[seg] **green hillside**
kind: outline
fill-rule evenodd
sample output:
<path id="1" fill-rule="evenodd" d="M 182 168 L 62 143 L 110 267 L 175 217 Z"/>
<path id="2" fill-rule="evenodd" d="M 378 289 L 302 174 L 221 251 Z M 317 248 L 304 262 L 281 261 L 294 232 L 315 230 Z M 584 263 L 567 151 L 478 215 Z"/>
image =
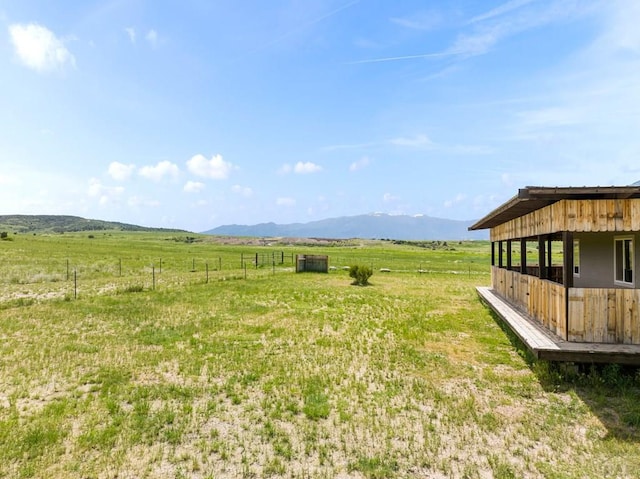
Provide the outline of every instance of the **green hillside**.
<path id="1" fill-rule="evenodd" d="M 91 219 L 86 219 L 78 216 L 56 215 L 0 215 L 0 231 L 10 233 L 56 233 L 111 230 L 122 231 L 171 232 L 184 232 L 184 230 L 144 227 L 136 225 Z"/>

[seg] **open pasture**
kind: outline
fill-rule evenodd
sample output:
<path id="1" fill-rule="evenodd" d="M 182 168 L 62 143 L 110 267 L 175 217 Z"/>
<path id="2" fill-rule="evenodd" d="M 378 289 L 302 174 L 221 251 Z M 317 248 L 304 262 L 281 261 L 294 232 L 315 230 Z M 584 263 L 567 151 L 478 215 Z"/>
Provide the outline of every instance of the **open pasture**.
<path id="1" fill-rule="evenodd" d="M 448 249 L 432 249 L 384 242 L 355 242 L 323 247 L 227 244 L 198 236 L 193 240 L 169 235 L 97 232 L 93 234 L 17 235 L 0 243 L 0 477 L 105 478 L 223 477 L 368 478 L 399 477 L 531 478 L 638 477 L 640 469 L 640 377 L 633 371 L 565 367 L 529 362 L 478 299 L 473 286 L 490 284 L 488 243 L 451 243 Z M 297 253 L 328 254 L 336 270 L 326 274 L 294 274 L 291 260 L 277 261 Z M 342 265 L 367 264 L 375 270 L 370 287 L 354 287 Z M 272 260 L 254 266 L 255 253 Z"/>

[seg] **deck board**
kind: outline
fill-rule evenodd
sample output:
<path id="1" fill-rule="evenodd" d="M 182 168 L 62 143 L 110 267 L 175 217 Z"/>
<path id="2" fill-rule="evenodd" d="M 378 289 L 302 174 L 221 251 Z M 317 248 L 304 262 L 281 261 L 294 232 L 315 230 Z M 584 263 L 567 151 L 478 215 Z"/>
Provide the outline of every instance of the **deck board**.
<path id="1" fill-rule="evenodd" d="M 509 327 L 536 358 L 551 361 L 584 362 L 614 363 L 640 365 L 640 345 L 597 343 L 569 342 L 564 340 L 553 333 L 529 316 L 515 308 L 489 287 L 477 287 L 477 292 L 482 299 Z"/>

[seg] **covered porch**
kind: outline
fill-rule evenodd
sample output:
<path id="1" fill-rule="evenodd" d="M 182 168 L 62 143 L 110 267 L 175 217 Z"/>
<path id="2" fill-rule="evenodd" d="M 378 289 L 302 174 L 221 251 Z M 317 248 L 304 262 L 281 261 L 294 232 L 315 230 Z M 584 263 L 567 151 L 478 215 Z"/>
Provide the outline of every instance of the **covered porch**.
<path id="1" fill-rule="evenodd" d="M 615 344 L 596 342 L 587 343 L 567 341 L 552 333 L 545 327 L 526 313 L 516 308 L 496 293 L 493 289 L 486 287 L 476 287 L 478 295 L 513 332 L 536 359 L 551 361 L 556 361 L 598 363 L 614 363 L 640 366 L 640 344 Z"/>

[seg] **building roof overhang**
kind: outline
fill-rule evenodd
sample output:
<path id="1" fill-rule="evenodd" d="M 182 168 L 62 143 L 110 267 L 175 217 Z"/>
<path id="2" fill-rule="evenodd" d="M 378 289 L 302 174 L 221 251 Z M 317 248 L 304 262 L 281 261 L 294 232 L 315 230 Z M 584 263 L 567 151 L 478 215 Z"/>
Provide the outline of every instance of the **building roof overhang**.
<path id="1" fill-rule="evenodd" d="M 605 199 L 621 199 L 640 198 L 640 186 L 617 186 L 595 187 L 545 187 L 529 186 L 518 190 L 518 194 L 469 227 L 468 230 L 478 230 L 492 228 L 516 218 L 520 217 L 564 199 L 582 199 L 586 200 Z"/>

